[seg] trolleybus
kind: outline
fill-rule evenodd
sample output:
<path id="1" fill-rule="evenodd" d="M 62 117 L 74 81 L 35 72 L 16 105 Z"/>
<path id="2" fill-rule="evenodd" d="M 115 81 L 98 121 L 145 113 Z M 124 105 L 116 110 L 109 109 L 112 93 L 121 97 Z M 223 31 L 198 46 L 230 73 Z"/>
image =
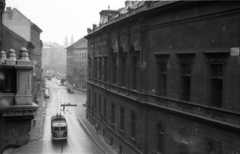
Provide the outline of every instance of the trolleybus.
<path id="1" fill-rule="evenodd" d="M 56 115 L 51 117 L 51 126 L 52 140 L 67 140 L 68 136 L 68 130 L 66 118 L 62 115 L 60 114 L 59 116 L 58 114 Z"/>

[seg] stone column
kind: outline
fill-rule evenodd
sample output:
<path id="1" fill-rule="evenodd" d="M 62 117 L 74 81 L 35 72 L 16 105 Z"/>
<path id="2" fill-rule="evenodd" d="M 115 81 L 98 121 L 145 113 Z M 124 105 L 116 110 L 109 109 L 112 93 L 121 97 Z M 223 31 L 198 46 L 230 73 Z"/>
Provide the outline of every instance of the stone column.
<path id="1" fill-rule="evenodd" d="M 27 49 L 23 47 L 23 48 L 20 49 L 19 58 L 17 61 L 17 65 L 15 66 L 17 74 L 17 90 L 15 98 L 16 105 L 32 105 L 33 101 L 33 97 L 31 91 L 31 80 L 32 76 L 31 72 L 33 69 L 33 65 L 32 67 L 31 62 L 29 59 L 28 52 L 27 54 Z"/>

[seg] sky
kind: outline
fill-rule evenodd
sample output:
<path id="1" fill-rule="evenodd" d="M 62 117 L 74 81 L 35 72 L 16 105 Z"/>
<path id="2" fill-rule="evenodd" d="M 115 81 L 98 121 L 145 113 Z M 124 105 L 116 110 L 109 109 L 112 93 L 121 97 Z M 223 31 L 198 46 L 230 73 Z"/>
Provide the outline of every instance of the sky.
<path id="1" fill-rule="evenodd" d="M 99 25 L 100 16 L 99 12 L 102 10 L 107 10 L 109 5 L 111 10 L 116 10 L 125 6 L 125 0 L 6 0 L 6 4 L 5 8 L 8 7 L 16 8 L 30 20 L 38 26 L 43 31 L 40 36 L 42 42 L 55 42 L 63 46 L 65 39 L 67 35 L 69 43 L 73 35 L 75 41 L 87 35 L 87 28 L 92 28 L 93 23 Z"/>

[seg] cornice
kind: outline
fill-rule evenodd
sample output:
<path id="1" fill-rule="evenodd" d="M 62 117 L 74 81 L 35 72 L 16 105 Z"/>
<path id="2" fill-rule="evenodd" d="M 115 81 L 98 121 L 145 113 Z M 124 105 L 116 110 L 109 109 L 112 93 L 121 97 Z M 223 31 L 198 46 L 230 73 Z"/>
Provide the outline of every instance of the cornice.
<path id="1" fill-rule="evenodd" d="M 184 111 L 170 107 L 162 105 L 155 104 L 151 102 L 148 101 L 138 100 L 135 98 L 110 90 L 89 81 L 86 82 L 91 85 L 102 89 L 103 90 L 108 92 L 122 97 L 139 103 L 141 105 L 143 105 L 152 107 L 164 110 L 172 113 L 181 115 L 200 120 L 210 123 L 219 125 L 224 126 L 227 128 L 231 128 L 230 129 L 239 131 L 240 129 L 240 125 L 235 123 L 233 123 L 226 121 L 219 120 L 196 114 L 197 113 L 192 113 Z M 240 113 L 225 110 L 217 109 L 213 108 L 204 106 L 197 104 L 181 102 L 183 104 L 200 108 L 206 110 L 206 112 L 213 112 L 221 114 L 225 113 L 226 114 L 237 117 L 240 117 Z M 180 101 L 178 100 L 173 99 L 169 98 L 162 98 L 171 101 L 180 103 Z M 138 92 L 139 96 L 140 95 L 152 96 L 150 94 L 146 94 L 140 93 Z"/>
<path id="2" fill-rule="evenodd" d="M 5 8 L 5 0 L 0 0 L 0 8 L 3 9 Z"/>
<path id="3" fill-rule="evenodd" d="M 1 111 L 2 113 L 2 117 L 4 118 L 15 117 L 20 118 L 32 116 L 36 115 L 36 112 L 38 108 L 38 105 L 34 104 L 32 105 L 18 105 L 20 106 L 16 105 L 9 106 L 5 108 L 3 108 L 5 109 Z"/>

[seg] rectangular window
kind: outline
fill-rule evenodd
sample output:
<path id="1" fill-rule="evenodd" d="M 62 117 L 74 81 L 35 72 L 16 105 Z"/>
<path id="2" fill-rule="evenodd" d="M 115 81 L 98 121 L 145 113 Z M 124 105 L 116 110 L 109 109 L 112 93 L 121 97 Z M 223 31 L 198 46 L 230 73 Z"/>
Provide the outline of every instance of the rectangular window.
<path id="1" fill-rule="evenodd" d="M 182 68 L 182 97 L 181 99 L 185 101 L 190 101 L 190 93 L 191 77 L 191 64 L 187 63 L 183 63 L 181 64 Z"/>
<path id="2" fill-rule="evenodd" d="M 119 145 L 119 154 L 122 154 L 122 145 Z"/>
<path id="3" fill-rule="evenodd" d="M 91 64 L 92 66 L 91 62 L 91 58 L 89 58 L 88 63 L 88 76 L 91 77 L 92 77 L 91 75 L 92 69 L 92 68 Z"/>
<path id="4" fill-rule="evenodd" d="M 136 136 L 136 114 L 137 113 L 133 112 L 131 114 L 131 136 L 134 140 Z"/>
<path id="5" fill-rule="evenodd" d="M 97 79 L 102 80 L 102 58 L 99 58 L 99 78 Z"/>
<path id="6" fill-rule="evenodd" d="M 159 78 L 158 76 L 159 80 L 159 86 L 158 84 L 159 90 L 159 95 L 164 96 L 166 95 L 166 78 L 167 64 L 165 63 L 159 63 Z"/>
<path id="7" fill-rule="evenodd" d="M 5 70 L 1 70 L 0 73 L 0 92 L 11 93 L 15 93 L 16 91 L 16 72 L 13 68 L 12 70 L 10 69 L 3 69 Z"/>
<path id="8" fill-rule="evenodd" d="M 95 91 L 94 96 L 94 111 L 96 111 L 97 98 L 97 95 Z"/>
<path id="9" fill-rule="evenodd" d="M 189 146 L 188 142 L 189 144 L 189 134 L 185 131 L 180 131 L 180 154 L 188 154 L 188 148 L 189 150 L 188 144 Z"/>
<path id="10" fill-rule="evenodd" d="M 101 116 L 101 96 L 99 94 L 99 113 Z"/>
<path id="11" fill-rule="evenodd" d="M 58 127 L 53 127 L 53 131 L 59 131 L 61 129 Z"/>
<path id="12" fill-rule="evenodd" d="M 222 99 L 223 83 L 223 64 L 211 64 L 210 67 L 211 75 L 210 84 L 211 88 L 210 86 L 211 91 L 210 106 L 221 108 L 222 106 Z"/>
<path id="13" fill-rule="evenodd" d="M 67 127 L 60 127 L 61 131 L 63 131 L 67 130 Z"/>
<path id="14" fill-rule="evenodd" d="M 95 73 L 94 76 L 96 80 L 97 78 L 97 68 L 98 70 L 97 65 L 97 58 L 95 58 L 95 66 L 94 70 L 95 68 L 94 73 Z"/>
<path id="15" fill-rule="evenodd" d="M 104 117 L 106 117 L 107 104 L 106 99 L 104 99 Z"/>
<path id="16" fill-rule="evenodd" d="M 121 78 L 120 85 L 123 87 L 127 86 L 126 85 L 126 74 L 127 76 L 126 72 L 126 68 L 127 70 L 126 65 L 126 58 L 124 55 L 121 60 L 121 72 L 120 73 L 121 77 L 120 80 Z"/>
<path id="17" fill-rule="evenodd" d="M 113 57 L 113 61 L 112 62 L 113 66 L 112 69 L 113 67 L 112 74 L 113 72 L 112 76 L 113 74 L 112 78 L 112 81 L 115 85 L 117 81 L 117 58 L 115 57 Z"/>
<path id="18" fill-rule="evenodd" d="M 91 108 L 91 104 L 90 106 L 91 99 L 90 101 L 91 97 L 91 92 L 88 88 L 88 97 L 87 104 L 88 108 L 92 109 Z"/>
<path id="19" fill-rule="evenodd" d="M 107 82 L 107 72 L 108 74 L 107 69 L 107 57 L 105 57 L 104 60 L 104 81 Z"/>
<path id="20" fill-rule="evenodd" d="M 120 109 L 120 130 L 124 130 L 124 108 L 122 106 Z"/>
<path id="21" fill-rule="evenodd" d="M 139 70 L 138 61 L 138 57 L 137 56 L 133 56 L 132 58 L 131 65 L 131 89 L 136 90 L 137 89 L 138 79 L 138 68 Z"/>
<path id="22" fill-rule="evenodd" d="M 111 116 L 111 122 L 113 129 L 115 125 L 115 104 L 113 102 L 111 105 L 111 113 L 112 111 Z"/>
<path id="23" fill-rule="evenodd" d="M 157 122 L 157 150 L 158 152 L 163 153 L 164 141 L 164 125 L 163 124 L 159 122 L 158 124 Z"/>
<path id="24" fill-rule="evenodd" d="M 222 143 L 214 140 L 213 139 L 209 139 L 207 142 L 207 148 L 208 154 L 222 154 Z"/>

